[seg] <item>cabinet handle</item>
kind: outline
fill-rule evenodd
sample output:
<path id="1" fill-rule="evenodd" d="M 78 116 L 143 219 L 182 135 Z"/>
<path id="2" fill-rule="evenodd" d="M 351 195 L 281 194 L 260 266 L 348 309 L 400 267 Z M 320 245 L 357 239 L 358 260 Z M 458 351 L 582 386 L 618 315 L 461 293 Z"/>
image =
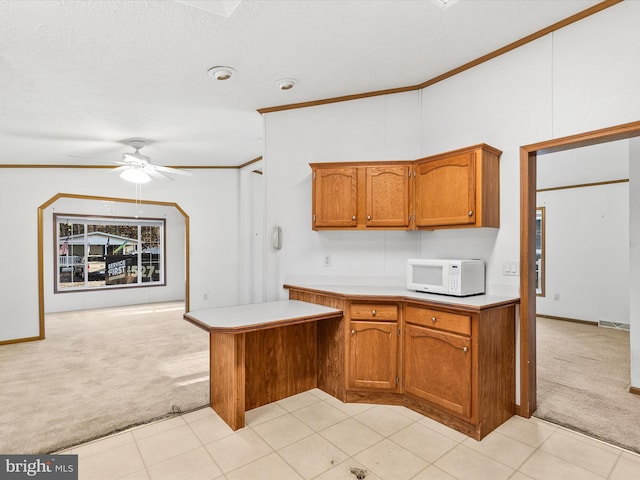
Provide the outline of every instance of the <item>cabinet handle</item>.
<path id="1" fill-rule="evenodd" d="M 468 211 L 468 216 L 472 216 L 473 215 L 473 211 L 471 210 Z"/>
<path id="2" fill-rule="evenodd" d="M 371 220 L 371 215 L 368 215 L 367 218 L 367 220 Z"/>
<path id="3" fill-rule="evenodd" d="M 431 320 L 434 324 L 436 321 L 436 317 L 432 317 Z"/>
<path id="4" fill-rule="evenodd" d="M 354 214 L 352 217 L 352 220 L 356 221 L 354 220 L 356 220 L 356 216 Z"/>
<path id="5" fill-rule="evenodd" d="M 355 334 L 355 330 L 353 328 L 351 331 L 352 336 L 353 335 Z"/>
<path id="6" fill-rule="evenodd" d="M 376 316 L 377 313 L 375 309 L 373 310 L 372 311 L 372 316 Z"/>
<path id="7" fill-rule="evenodd" d="M 468 346 L 467 348 L 466 346 L 462 348 L 463 352 L 465 352 L 465 354 L 468 350 Z"/>

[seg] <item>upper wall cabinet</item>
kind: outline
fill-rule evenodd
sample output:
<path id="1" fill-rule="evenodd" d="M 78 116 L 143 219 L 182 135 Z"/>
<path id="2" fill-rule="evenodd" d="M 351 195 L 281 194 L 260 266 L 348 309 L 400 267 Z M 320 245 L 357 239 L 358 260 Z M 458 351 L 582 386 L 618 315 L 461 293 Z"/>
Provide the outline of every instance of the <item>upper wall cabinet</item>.
<path id="1" fill-rule="evenodd" d="M 492 147 L 484 144 L 417 160 L 415 164 L 415 224 L 417 228 L 470 227 L 499 227 L 499 159 L 502 152 Z"/>
<path id="2" fill-rule="evenodd" d="M 361 162 L 357 163 L 333 163 L 311 164 L 313 184 L 312 212 L 312 228 L 316 230 L 325 229 L 408 229 L 410 225 L 410 211 L 412 162 Z"/>
<path id="3" fill-rule="evenodd" d="M 391 229 L 400 230 L 463 227 L 499 227 L 499 159 L 501 151 L 483 144 L 412 161 L 382 162 L 353 162 L 311 163 L 313 184 L 312 189 L 312 226 L 313 230 L 334 229 Z"/>

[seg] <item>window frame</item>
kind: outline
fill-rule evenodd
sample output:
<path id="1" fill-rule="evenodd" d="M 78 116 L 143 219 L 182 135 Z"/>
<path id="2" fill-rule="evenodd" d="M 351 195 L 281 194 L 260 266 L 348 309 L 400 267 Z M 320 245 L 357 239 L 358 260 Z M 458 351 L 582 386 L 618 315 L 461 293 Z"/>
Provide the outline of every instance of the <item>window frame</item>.
<path id="1" fill-rule="evenodd" d="M 166 219 L 161 218 L 94 215 L 53 213 L 53 273 L 53 294 L 111 290 L 127 288 L 166 286 L 167 282 L 166 275 Z M 132 283 L 124 283 L 112 285 L 103 284 L 97 285 L 89 283 L 89 273 L 85 271 L 89 257 L 94 257 L 90 250 L 90 242 L 87 241 L 89 233 L 88 225 L 114 225 L 133 226 L 137 227 L 136 264 L 132 271 L 136 272 L 144 266 L 141 232 L 143 227 L 159 227 L 158 252 L 160 269 L 158 273 L 158 280 L 144 281 L 144 277 L 134 274 L 136 281 Z M 70 223 L 83 225 L 82 265 L 73 261 L 72 267 L 82 266 L 83 276 L 82 285 L 74 286 L 62 286 L 61 277 L 61 267 L 66 265 L 60 263 L 60 253 L 64 238 L 60 236 L 60 224 Z M 101 258 L 106 261 L 104 253 Z M 71 279 L 73 284 L 73 269 Z M 103 281 L 106 282 L 106 273 Z"/>

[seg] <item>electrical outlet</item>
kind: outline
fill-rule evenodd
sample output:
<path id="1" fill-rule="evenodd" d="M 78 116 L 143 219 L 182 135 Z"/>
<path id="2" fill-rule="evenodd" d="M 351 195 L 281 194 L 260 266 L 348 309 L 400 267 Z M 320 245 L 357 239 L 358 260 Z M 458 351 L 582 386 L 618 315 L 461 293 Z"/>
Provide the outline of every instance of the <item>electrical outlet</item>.
<path id="1" fill-rule="evenodd" d="M 203 300 L 206 301 L 208 300 L 208 293 L 204 293 L 203 296 Z"/>
<path id="2" fill-rule="evenodd" d="M 323 266 L 326 267 L 331 267 L 332 263 L 332 256 L 329 254 L 325 254 L 323 258 Z"/>
<path id="3" fill-rule="evenodd" d="M 555 294 L 554 297 L 554 301 L 559 301 L 560 299 L 560 294 Z"/>

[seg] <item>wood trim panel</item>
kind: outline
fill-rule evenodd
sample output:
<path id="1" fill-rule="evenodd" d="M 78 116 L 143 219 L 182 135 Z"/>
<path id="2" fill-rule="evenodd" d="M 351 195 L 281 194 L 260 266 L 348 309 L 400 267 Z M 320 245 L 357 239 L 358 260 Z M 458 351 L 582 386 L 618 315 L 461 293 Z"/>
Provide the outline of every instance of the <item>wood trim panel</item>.
<path id="1" fill-rule="evenodd" d="M 521 269 L 520 312 L 520 342 L 521 346 L 520 365 L 520 415 L 529 418 L 536 409 L 536 369 L 535 320 L 536 316 L 535 273 L 535 251 L 536 165 L 537 155 L 572 149 L 640 136 L 640 121 L 628 123 L 527 145 L 520 147 L 520 221 L 521 235 L 520 244 L 521 256 L 520 265 Z"/>
<path id="2" fill-rule="evenodd" d="M 630 385 L 629 392 L 633 394 L 640 395 L 640 389 L 639 387 L 635 387 L 631 386 Z"/>
<path id="3" fill-rule="evenodd" d="M 612 180 L 608 181 L 580 184 L 571 185 L 538 189 L 536 191 L 537 193 L 551 191 L 579 188 L 582 188 L 607 185 L 622 183 L 628 183 L 630 179 L 626 179 Z"/>
<path id="4" fill-rule="evenodd" d="M 280 111 L 328 104 L 379 96 L 418 90 L 426 88 L 456 75 L 529 43 L 564 27 L 581 20 L 623 1 L 624 0 L 606 0 L 564 19 L 507 45 L 419 84 L 415 85 L 342 96 L 278 106 L 260 108 L 256 110 L 262 114 Z"/>
<path id="5" fill-rule="evenodd" d="M 599 322 L 593 321 L 583 320 L 564 317 L 548 315 L 538 314 L 536 314 L 537 318 L 544 318 L 570 322 L 597 326 Z"/>
<path id="6" fill-rule="evenodd" d="M 0 164 L 0 168 L 21 169 L 31 169 L 35 168 L 40 169 L 75 169 L 79 168 L 90 169 L 113 169 L 119 167 L 116 165 L 98 165 L 58 164 Z M 190 170 L 195 169 L 241 169 L 263 159 L 263 157 L 261 156 L 236 166 L 230 165 L 222 165 L 218 166 L 210 165 L 174 165 L 168 166 L 169 168 L 184 169 Z"/>

